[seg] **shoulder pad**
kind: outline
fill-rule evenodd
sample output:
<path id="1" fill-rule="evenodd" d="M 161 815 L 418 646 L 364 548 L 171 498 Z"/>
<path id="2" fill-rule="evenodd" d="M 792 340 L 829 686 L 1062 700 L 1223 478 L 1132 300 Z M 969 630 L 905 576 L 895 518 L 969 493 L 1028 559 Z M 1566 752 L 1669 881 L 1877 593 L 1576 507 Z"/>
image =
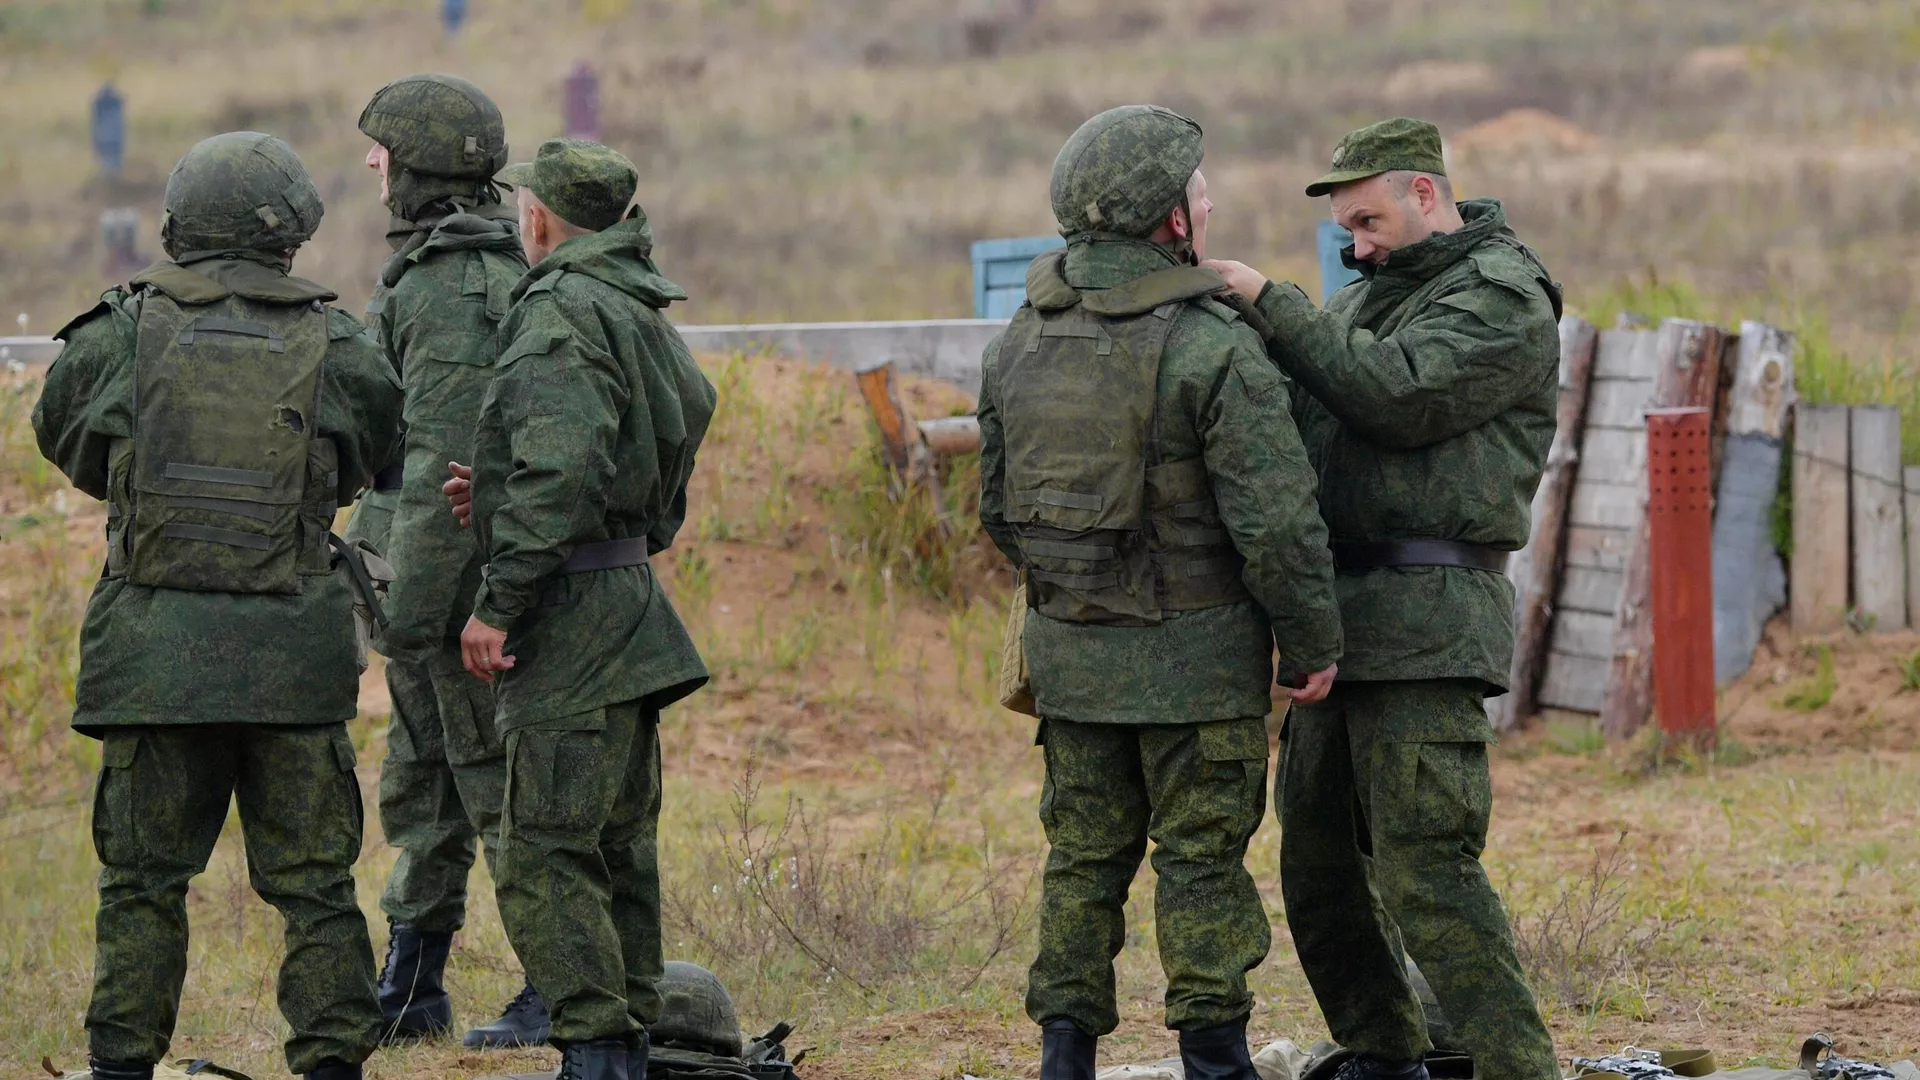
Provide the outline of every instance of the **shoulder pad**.
<path id="1" fill-rule="evenodd" d="M 1551 304 L 1557 320 L 1562 311 L 1562 290 L 1530 250 L 1518 242 L 1496 238 L 1475 248 L 1467 255 L 1482 278 L 1523 296 L 1532 296 L 1536 290 L 1544 294 Z"/>
<path id="2" fill-rule="evenodd" d="M 1058 249 L 1037 255 L 1030 263 L 1026 275 L 1026 289 L 1028 302 L 1038 311 L 1055 311 L 1068 309 L 1080 301 L 1080 294 L 1065 281 L 1063 271 L 1066 249 Z"/>
<path id="3" fill-rule="evenodd" d="M 501 354 L 496 366 L 504 367 L 527 355 L 540 355 L 550 353 L 555 345 L 572 337 L 570 327 L 525 329 L 517 334 Z"/>
<path id="4" fill-rule="evenodd" d="M 197 272 L 170 262 L 159 262 L 142 271 L 131 280 L 130 285 L 151 287 L 179 303 L 192 304 L 212 303 L 233 295 L 233 290 Z"/>
<path id="5" fill-rule="evenodd" d="M 1083 307 L 1097 315 L 1116 317 L 1144 314 L 1169 303 L 1198 299 L 1226 289 L 1226 284 L 1217 272 L 1203 267 L 1180 266 L 1156 271 L 1116 287 L 1082 294 Z"/>
<path id="6" fill-rule="evenodd" d="M 350 313 L 339 308 L 327 307 L 327 335 L 330 342 L 352 338 L 367 332 L 368 328 Z"/>
<path id="7" fill-rule="evenodd" d="M 73 333 L 85 325 L 102 316 L 114 313 L 131 314 L 125 310 L 131 295 L 124 289 L 116 286 L 103 293 L 98 303 L 74 318 L 53 333 L 52 338 L 69 342 Z"/>

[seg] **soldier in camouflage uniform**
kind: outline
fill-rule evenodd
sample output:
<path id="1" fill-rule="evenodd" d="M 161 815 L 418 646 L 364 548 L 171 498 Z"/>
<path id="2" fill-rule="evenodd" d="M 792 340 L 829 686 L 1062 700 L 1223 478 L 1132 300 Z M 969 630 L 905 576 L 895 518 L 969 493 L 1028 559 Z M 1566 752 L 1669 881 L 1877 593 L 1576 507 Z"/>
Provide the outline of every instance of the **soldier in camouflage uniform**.
<path id="1" fill-rule="evenodd" d="M 1356 236 L 1346 259 L 1363 275 L 1318 311 L 1294 285 L 1275 285 L 1238 263 L 1213 263 L 1269 324 L 1269 354 L 1306 392 L 1295 398 L 1295 414 L 1320 479 L 1321 508 L 1331 532 L 1346 647 L 1339 686 L 1325 702 L 1298 710 L 1288 721 L 1275 800 L 1283 829 L 1282 882 L 1289 929 L 1335 1039 L 1359 1053 L 1346 1072 L 1359 1077 L 1416 1077 L 1429 1039 L 1400 952 L 1412 954 L 1481 1075 L 1506 1080 L 1546 1080 L 1558 1074 L 1551 1042 L 1520 971 L 1507 918 L 1481 864 L 1491 803 L 1486 746 L 1494 739 L 1482 697 L 1506 690 L 1513 636 L 1514 591 L 1502 571 L 1506 554 L 1528 541 L 1530 504 L 1555 427 L 1560 291 L 1534 253 L 1513 236 L 1495 200 L 1453 203 L 1435 127 L 1417 120 L 1390 120 L 1348 135 L 1310 195 L 1330 194 L 1334 216 Z"/>
<path id="2" fill-rule="evenodd" d="M 533 267 L 519 284 L 501 334 L 502 354 L 482 408 L 471 470 L 446 485 L 458 511 L 468 514 L 488 564 L 461 641 L 467 670 L 496 683 L 509 770 L 495 891 L 506 931 L 551 1012 L 551 1041 L 563 1049 L 560 1080 L 623 1080 L 646 1075 L 646 1027 L 660 1017 L 662 960 L 656 843 L 660 796 L 660 710 L 704 684 L 708 673 L 647 559 L 668 546 L 686 517 L 686 484 L 715 405 L 715 393 L 663 311 L 686 293 L 659 273 L 651 258 L 652 232 L 633 198 L 638 172 L 621 154 L 593 142 L 552 139 L 531 163 L 510 166 L 500 179 L 517 186 L 522 239 Z"/>
<path id="3" fill-rule="evenodd" d="M 1270 701 L 1276 641 L 1289 684 L 1302 675 L 1301 700 L 1324 696 L 1342 645 L 1325 530 L 1315 505 L 1313 474 L 1289 413 L 1289 386 L 1235 310 L 1211 298 L 1225 287 L 1215 273 L 1190 265 L 1204 248 L 1207 214 L 1199 125 L 1163 108 L 1130 105 L 1094 116 L 1069 139 L 1054 164 L 1050 193 L 1067 249 L 1037 258 L 1028 272 L 1028 302 L 985 354 L 980 408 L 983 527 L 1024 576 L 1031 606 L 1023 637 L 1047 771 L 1039 810 L 1051 847 L 1044 874 L 1039 953 L 1030 972 L 1026 1011 L 1042 1028 L 1042 1080 L 1092 1080 L 1097 1039 L 1118 1025 L 1112 962 L 1125 940 L 1124 902 L 1150 838 L 1154 843 L 1156 928 L 1167 984 L 1166 1013 L 1192 1080 L 1253 1080 L 1244 1029 L 1253 1003 L 1244 976 L 1265 957 L 1270 940 L 1265 910 L 1242 860 L 1264 809 Z"/>
<path id="4" fill-rule="evenodd" d="M 94 990 L 86 1016 L 93 1075 L 101 1080 L 148 1080 L 171 1040 L 187 963 L 187 884 L 204 866 L 236 798 L 254 888 L 283 914 L 287 949 L 277 983 L 290 1069 L 323 1080 L 357 1079 L 378 1034 L 372 953 L 351 870 L 362 840 L 362 803 L 345 722 L 356 714 L 358 677 L 352 562 L 328 536 L 337 507 L 349 504 L 395 448 L 402 390 L 377 344 L 349 314 L 327 306 L 336 293 L 289 274 L 293 253 L 317 228 L 323 207 L 306 171 L 287 144 L 261 133 L 235 132 L 204 140 L 179 161 L 167 184 L 161 237 L 168 255 L 58 333 L 67 344 L 49 372 L 33 419 L 41 450 L 80 490 L 108 502 L 107 563 L 84 617 L 74 730 L 104 741 L 92 825 L 101 864 Z"/>
<path id="5" fill-rule="evenodd" d="M 363 112 L 358 126 L 374 143 L 366 161 L 381 175 L 383 200 L 393 213 L 387 236 L 394 252 L 382 268 L 367 315 L 406 387 L 404 455 L 375 477 L 374 490 L 361 501 L 348 533 L 384 552 L 396 571 L 386 607 L 390 622 L 380 640 L 391 704 L 387 754 L 381 770 L 379 809 L 384 836 L 401 851 L 380 903 L 392 926 L 378 989 L 389 1042 L 446 1031 L 454 1019 L 442 978 L 454 933 L 465 923 L 466 884 L 478 839 L 495 865 L 505 777 L 504 750 L 494 722 L 492 688 L 465 675 L 457 642 L 479 584 L 482 560 L 470 536 L 449 513 L 440 491 L 447 461 L 471 459 L 472 435 L 497 353 L 495 335 L 514 285 L 527 269 L 513 209 L 502 203 L 492 177 L 506 161 L 507 145 L 500 110 L 478 86 L 452 75 L 428 74 L 406 77 L 378 90 Z M 469 1047 L 539 1045 L 547 1038 L 544 1003 L 528 986 L 511 1002 L 500 1019 L 467 1033 Z"/>

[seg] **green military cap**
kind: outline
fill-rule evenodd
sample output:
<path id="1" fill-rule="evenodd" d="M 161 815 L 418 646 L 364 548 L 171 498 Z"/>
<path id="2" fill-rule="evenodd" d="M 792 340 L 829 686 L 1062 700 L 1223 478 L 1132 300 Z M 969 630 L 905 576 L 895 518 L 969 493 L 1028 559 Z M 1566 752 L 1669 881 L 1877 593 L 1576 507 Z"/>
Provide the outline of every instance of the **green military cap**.
<path id="1" fill-rule="evenodd" d="M 533 161 L 508 165 L 495 179 L 504 184 L 527 187 L 553 212 L 572 225 L 596 231 L 609 227 L 623 219 L 637 187 L 637 169 L 628 158 L 609 147 L 591 141 L 571 139 L 550 139 L 540 146 Z"/>
<path id="2" fill-rule="evenodd" d="M 1432 123 L 1408 118 L 1394 118 L 1353 131 L 1342 139 L 1332 156 L 1331 171 L 1307 187 L 1306 194 L 1315 197 L 1326 194 L 1337 186 L 1392 171 L 1413 171 L 1445 176 L 1445 169 L 1440 132 Z"/>

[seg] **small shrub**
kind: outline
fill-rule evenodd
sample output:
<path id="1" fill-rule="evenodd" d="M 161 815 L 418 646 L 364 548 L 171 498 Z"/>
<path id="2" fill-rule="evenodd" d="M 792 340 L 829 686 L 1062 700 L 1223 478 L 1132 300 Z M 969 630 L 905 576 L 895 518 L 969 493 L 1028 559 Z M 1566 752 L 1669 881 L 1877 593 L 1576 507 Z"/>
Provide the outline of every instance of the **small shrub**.
<path id="1" fill-rule="evenodd" d="M 1637 922 L 1626 913 L 1627 877 L 1634 869 L 1625 847 L 1624 831 L 1611 850 L 1597 855 L 1587 874 L 1567 880 L 1542 911 L 1514 919 L 1514 932 L 1519 959 L 1536 994 L 1561 1006 L 1592 1012 L 1642 995 L 1639 989 L 1645 973 L 1653 964 L 1666 927 L 1657 921 Z"/>
<path id="2" fill-rule="evenodd" d="M 1837 688 L 1832 646 L 1827 643 L 1817 643 L 1808 647 L 1808 653 L 1814 657 L 1816 664 L 1816 673 L 1792 687 L 1778 702 L 1782 707 L 1808 712 L 1815 711 L 1827 705 L 1831 700 Z"/>

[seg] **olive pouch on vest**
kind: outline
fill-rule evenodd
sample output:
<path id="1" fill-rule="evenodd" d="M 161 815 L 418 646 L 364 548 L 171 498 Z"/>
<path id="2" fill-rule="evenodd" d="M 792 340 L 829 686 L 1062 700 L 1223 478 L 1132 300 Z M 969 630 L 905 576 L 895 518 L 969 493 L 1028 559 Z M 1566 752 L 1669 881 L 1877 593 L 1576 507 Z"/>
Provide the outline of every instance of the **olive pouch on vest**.
<path id="1" fill-rule="evenodd" d="M 280 594 L 300 592 L 300 571 L 326 572 L 325 541 L 334 496 L 333 443 L 315 437 L 322 365 L 327 345 L 327 316 L 321 303 L 271 304 L 229 295 L 209 303 L 182 303 L 155 289 L 143 298 L 137 333 L 133 437 L 127 491 L 133 512 L 124 529 L 126 575 L 133 584 L 188 590 Z M 324 499 L 327 522 L 304 522 L 305 503 Z"/>
<path id="2" fill-rule="evenodd" d="M 1071 622 L 1140 626 L 1158 624 L 1166 613 L 1224 605 L 1247 597 L 1238 575 L 1243 564 L 1221 524 L 1204 464 L 1199 458 L 1162 462 L 1154 427 L 1160 364 L 1175 319 L 1184 305 L 1225 288 L 1216 272 L 1192 267 L 1170 267 L 1112 289 L 1081 292 L 1067 285 L 1060 273 L 1063 251 L 1038 257 L 1028 270 L 1028 304 L 1017 312 L 1000 344 L 998 392 L 1006 445 L 1005 514 L 1022 550 L 1031 607 L 1048 617 Z"/>

